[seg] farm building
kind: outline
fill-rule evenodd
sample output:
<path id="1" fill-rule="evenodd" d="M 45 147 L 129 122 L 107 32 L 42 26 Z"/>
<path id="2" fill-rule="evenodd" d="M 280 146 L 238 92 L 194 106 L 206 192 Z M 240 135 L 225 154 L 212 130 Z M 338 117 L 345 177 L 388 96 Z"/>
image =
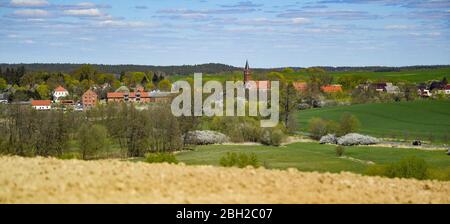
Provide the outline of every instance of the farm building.
<path id="1" fill-rule="evenodd" d="M 63 98 L 69 95 L 69 93 L 64 87 L 60 86 L 59 86 L 53 91 L 53 95 L 55 102 L 58 102 L 60 98 Z"/>
<path id="2" fill-rule="evenodd" d="M 82 104 L 84 109 L 90 108 L 96 105 L 97 104 L 98 96 L 95 92 L 90 89 L 83 94 L 82 99 Z"/>
<path id="3" fill-rule="evenodd" d="M 51 100 L 32 100 L 31 103 L 32 107 L 37 110 L 50 110 L 51 108 Z"/>

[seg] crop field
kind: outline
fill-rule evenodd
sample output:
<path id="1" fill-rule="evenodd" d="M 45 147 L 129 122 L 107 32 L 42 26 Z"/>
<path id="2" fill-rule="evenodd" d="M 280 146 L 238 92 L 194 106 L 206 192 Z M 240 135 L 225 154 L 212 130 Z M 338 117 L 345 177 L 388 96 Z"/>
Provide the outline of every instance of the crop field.
<path id="1" fill-rule="evenodd" d="M 392 179 L 377 177 L 369 177 L 348 173 L 335 174 L 325 173 L 310 173 L 300 172 L 292 169 L 283 170 L 225 168 L 209 166 L 190 166 L 180 165 L 136 163 L 113 160 L 84 161 L 78 160 L 61 160 L 53 158 L 44 158 L 0 157 L 0 170 L 8 170 L 8 172 L 0 172 L 0 203 L 450 203 L 450 182 L 434 181 L 421 181 L 410 179 Z"/>
<path id="2" fill-rule="evenodd" d="M 370 164 L 388 164 L 399 161 L 403 158 L 413 156 L 424 159 L 432 169 L 447 169 L 450 165 L 450 157 L 443 151 L 429 151 L 414 149 L 395 148 L 364 146 L 356 147 L 346 147 L 344 157 L 336 157 L 335 146 L 331 145 L 321 145 L 317 143 L 294 143 L 283 147 L 276 147 L 256 145 L 252 146 L 244 145 L 240 146 L 232 145 L 219 145 L 199 146 L 193 151 L 182 152 L 177 154 L 177 159 L 182 162 L 192 165 L 219 165 L 220 158 L 228 152 L 232 152 L 255 153 L 261 164 L 267 168 L 281 169 L 296 168 L 302 171 L 336 172 L 348 171 L 358 173 L 363 173 Z"/>
<path id="3" fill-rule="evenodd" d="M 384 137 L 404 139 L 417 139 L 442 143 L 449 143 L 450 135 L 450 101 L 418 100 L 420 101 L 408 102 L 382 103 L 372 104 L 365 104 L 305 110 L 297 112 L 300 128 L 303 131 L 307 131 L 308 122 L 311 118 L 316 117 L 338 121 L 342 115 L 347 112 L 357 116 L 361 123 L 360 131 L 359 132 L 380 137 Z"/>

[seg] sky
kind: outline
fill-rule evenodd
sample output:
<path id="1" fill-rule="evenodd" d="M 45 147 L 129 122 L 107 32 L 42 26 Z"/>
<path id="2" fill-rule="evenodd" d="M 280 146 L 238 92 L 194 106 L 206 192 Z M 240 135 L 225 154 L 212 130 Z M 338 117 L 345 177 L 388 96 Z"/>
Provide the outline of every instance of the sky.
<path id="1" fill-rule="evenodd" d="M 274 67 L 347 66 L 394 66 L 450 64 L 450 0 L 304 0 L 252 0 L 119 0 L 113 1 L 91 0 L 74 1 L 60 0 L 0 0 L 0 63 L 81 63 L 114 64 L 169 65 L 220 63 L 243 67 L 247 58 L 251 67 L 266 68 Z"/>

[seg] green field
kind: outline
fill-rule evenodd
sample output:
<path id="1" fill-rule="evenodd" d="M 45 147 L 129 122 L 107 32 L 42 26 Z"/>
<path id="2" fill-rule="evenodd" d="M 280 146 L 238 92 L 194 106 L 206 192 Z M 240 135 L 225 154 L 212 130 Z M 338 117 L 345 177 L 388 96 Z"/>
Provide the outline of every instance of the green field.
<path id="1" fill-rule="evenodd" d="M 431 168 L 440 169 L 445 169 L 450 167 L 450 156 L 447 156 L 444 151 L 426 151 L 414 149 L 401 149 L 377 147 L 347 147 L 343 158 L 336 157 L 335 146 L 331 145 L 321 145 L 317 143 L 295 143 L 282 147 L 260 146 L 243 146 L 221 145 L 199 146 L 193 151 L 178 153 L 176 156 L 178 160 L 187 164 L 196 165 L 206 164 L 211 165 L 219 165 L 219 159 L 228 152 L 236 152 L 255 153 L 262 164 L 267 168 L 284 169 L 292 167 L 304 171 L 335 172 L 348 171 L 358 173 L 363 173 L 368 166 L 367 161 L 371 161 L 377 164 L 387 164 L 398 161 L 409 156 L 415 156 L 423 159 L 428 163 Z"/>
<path id="2" fill-rule="evenodd" d="M 358 76 L 362 77 L 367 78 L 373 81 L 390 81 L 394 82 L 399 81 L 407 81 L 415 83 L 419 83 L 424 82 L 431 80 L 440 80 L 444 77 L 450 78 L 450 67 L 443 68 L 423 69 L 414 69 L 395 72 L 383 72 L 361 71 L 339 72 L 331 72 L 327 73 L 334 77 L 334 81 L 337 81 L 338 78 L 344 76 Z M 204 81 L 215 80 L 223 82 L 225 81 L 242 80 L 242 71 L 236 71 L 234 72 L 229 72 L 217 74 L 204 74 L 203 77 Z M 303 72 L 295 72 L 290 74 L 285 74 L 286 78 L 293 80 L 306 80 L 310 75 Z M 178 75 L 174 75 L 169 78 L 172 82 L 175 81 L 185 79 L 188 77 L 193 77 L 193 75 L 187 76 Z M 252 76 L 256 79 L 265 79 L 265 75 L 264 72 L 254 72 Z"/>
<path id="3" fill-rule="evenodd" d="M 299 111 L 298 116 L 301 131 L 307 131 L 308 121 L 313 117 L 318 117 L 338 121 L 343 113 L 348 112 L 357 116 L 361 123 L 361 127 L 359 132 L 380 137 L 387 137 L 405 139 L 411 139 L 418 138 L 422 140 L 448 143 L 450 136 L 450 101 L 418 100 L 420 101 L 408 102 L 382 103 L 372 104 L 363 104 L 347 106 L 334 107 L 314 109 Z"/>
<path id="4" fill-rule="evenodd" d="M 407 81 L 415 83 L 419 83 L 424 82 L 431 80 L 440 80 L 444 77 L 450 78 L 450 67 L 445 68 L 425 69 L 416 69 L 394 72 L 382 72 L 362 71 L 340 72 L 334 72 L 328 73 L 335 78 L 335 82 L 339 77 L 346 76 L 358 76 L 362 77 L 367 78 L 374 81 L 390 81 L 394 82 L 399 81 Z M 299 77 L 306 79 L 308 75 L 300 73 L 295 73 L 289 76 L 294 78 Z"/>

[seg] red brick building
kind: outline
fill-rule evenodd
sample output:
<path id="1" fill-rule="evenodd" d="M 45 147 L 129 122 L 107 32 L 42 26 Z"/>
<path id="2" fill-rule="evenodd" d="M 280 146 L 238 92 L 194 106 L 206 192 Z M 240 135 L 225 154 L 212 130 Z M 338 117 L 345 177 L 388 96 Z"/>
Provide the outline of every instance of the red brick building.
<path id="1" fill-rule="evenodd" d="M 82 96 L 82 101 L 83 107 L 84 109 L 92 107 L 96 105 L 98 101 L 98 96 L 95 92 L 90 89 L 89 88 Z"/>
<path id="2" fill-rule="evenodd" d="M 113 92 L 107 93 L 107 101 L 110 102 L 132 102 L 143 103 L 147 103 L 151 102 L 151 99 L 149 94 L 150 93 L 139 90 L 135 91 L 137 92 Z"/>

